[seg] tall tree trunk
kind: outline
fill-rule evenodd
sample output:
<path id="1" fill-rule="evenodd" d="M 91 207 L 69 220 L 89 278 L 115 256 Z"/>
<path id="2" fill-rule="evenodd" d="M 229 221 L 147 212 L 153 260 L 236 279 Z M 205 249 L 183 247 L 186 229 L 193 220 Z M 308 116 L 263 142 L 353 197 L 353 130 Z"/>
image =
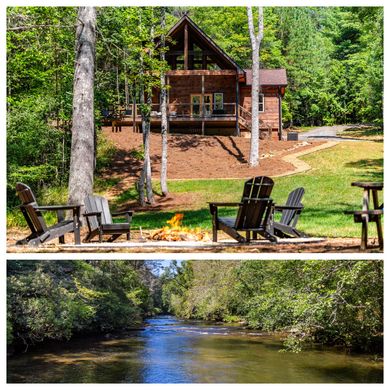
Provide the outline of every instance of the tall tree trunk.
<path id="1" fill-rule="evenodd" d="M 145 206 L 145 163 L 144 163 L 141 171 L 140 178 L 138 182 L 138 188 L 139 202 L 141 206 Z M 144 115 L 145 93 L 144 88 L 142 84 L 140 86 L 140 94 L 139 98 L 140 104 L 139 106 L 141 110 L 141 117 L 142 121 L 141 124 L 143 140 L 143 147 L 145 143 L 145 124 Z M 142 66 L 140 70 L 141 75 L 143 71 Z"/>
<path id="2" fill-rule="evenodd" d="M 144 159 L 143 166 L 138 184 L 139 200 L 141 205 L 145 207 L 145 188 L 146 190 L 146 197 L 149 204 L 154 204 L 154 199 L 152 187 L 151 169 L 150 154 L 150 116 L 151 98 L 151 94 L 147 92 L 146 93 L 142 85 L 141 90 L 140 103 L 142 119 L 143 144 L 144 150 Z M 145 99 L 145 93 L 146 95 L 146 102 Z"/>
<path id="3" fill-rule="evenodd" d="M 249 165 L 252 167 L 258 166 L 259 162 L 259 95 L 259 60 L 260 46 L 263 36 L 263 8 L 258 6 L 258 32 L 256 36 L 253 20 L 252 8 L 249 6 L 247 9 L 248 24 L 252 49 L 252 77 L 251 100 L 251 111 L 252 115 L 251 128 L 251 140 L 249 161 Z"/>
<path id="4" fill-rule="evenodd" d="M 118 49 L 117 51 L 117 56 L 116 73 L 116 87 L 117 97 L 117 101 L 118 107 L 120 104 L 120 93 L 119 70 L 119 64 Z"/>
<path id="5" fill-rule="evenodd" d="M 167 175 L 168 147 L 168 140 L 167 131 L 168 127 L 167 108 L 167 93 L 165 77 L 165 71 L 161 73 L 160 77 L 161 91 L 160 101 L 161 123 L 162 153 L 161 158 L 161 168 L 160 181 L 161 191 L 163 196 L 168 196 Z M 165 8 L 161 6 L 161 28 L 162 32 L 160 40 L 161 44 L 161 51 L 160 58 L 162 63 L 166 62 L 165 61 Z"/>
<path id="6" fill-rule="evenodd" d="M 94 74 L 96 11 L 94 7 L 80 7 L 78 11 L 78 21 L 76 33 L 76 53 L 74 79 L 73 96 L 72 135 L 70 167 L 69 180 L 69 196 L 68 201 L 72 204 L 82 204 L 86 195 L 91 194 L 93 190 L 94 162 Z"/>
<path id="7" fill-rule="evenodd" d="M 125 95 L 125 109 L 128 110 L 129 108 L 130 102 L 129 91 L 129 87 L 127 71 L 126 60 L 126 55 L 124 55 L 124 60 L 123 58 L 124 66 L 124 77 Z"/>
<path id="8" fill-rule="evenodd" d="M 152 103 L 152 97 L 150 92 L 148 90 L 146 98 L 146 103 L 148 107 L 147 114 L 145 118 L 144 137 L 144 167 L 145 173 L 146 195 L 147 199 L 150 204 L 154 204 L 154 199 L 152 185 L 152 180 L 150 154 L 150 110 Z"/>
<path id="9" fill-rule="evenodd" d="M 144 151 L 144 161 L 140 179 L 138 184 L 139 200 L 141 205 L 145 206 L 145 187 L 146 189 L 146 196 L 149 203 L 154 205 L 154 199 L 152 187 L 150 152 L 150 116 L 152 104 L 152 87 L 144 81 L 145 71 L 144 67 L 143 54 L 141 54 L 140 61 L 140 67 L 139 72 L 141 81 L 140 90 L 140 104 L 142 120 L 143 141 Z M 142 11 L 140 7 L 139 12 L 139 26 L 141 29 L 142 23 Z M 151 27 L 149 39 L 154 43 L 153 36 L 153 25 Z M 152 50 L 149 50 L 149 57 L 153 56 Z"/>

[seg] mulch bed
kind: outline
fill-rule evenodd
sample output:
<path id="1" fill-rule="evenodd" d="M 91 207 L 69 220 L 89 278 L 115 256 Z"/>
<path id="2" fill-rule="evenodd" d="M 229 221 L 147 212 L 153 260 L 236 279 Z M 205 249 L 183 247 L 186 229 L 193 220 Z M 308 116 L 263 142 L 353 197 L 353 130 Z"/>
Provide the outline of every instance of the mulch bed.
<path id="1" fill-rule="evenodd" d="M 249 167 L 247 160 L 250 147 L 250 139 L 241 137 L 184 135 L 169 135 L 168 148 L 168 178 L 172 180 L 190 179 L 245 178 L 262 175 L 271 176 L 277 176 L 294 170 L 294 166 L 281 158 L 287 155 L 310 149 L 314 146 L 323 144 L 325 142 L 315 142 L 264 140 L 260 140 L 260 163 L 258 167 L 254 168 Z M 134 133 L 131 127 L 123 127 L 121 132 L 112 132 L 111 127 L 104 127 L 103 131 L 107 138 L 116 145 L 117 151 L 109 168 L 102 172 L 102 179 L 109 178 L 119 178 L 120 182 L 106 196 L 116 196 L 126 189 L 130 188 L 138 177 L 141 169 L 141 162 L 129 153 L 134 149 L 139 150 L 142 144 L 142 134 Z M 150 151 L 152 166 L 152 177 L 159 179 L 161 164 L 161 134 L 152 133 Z"/>

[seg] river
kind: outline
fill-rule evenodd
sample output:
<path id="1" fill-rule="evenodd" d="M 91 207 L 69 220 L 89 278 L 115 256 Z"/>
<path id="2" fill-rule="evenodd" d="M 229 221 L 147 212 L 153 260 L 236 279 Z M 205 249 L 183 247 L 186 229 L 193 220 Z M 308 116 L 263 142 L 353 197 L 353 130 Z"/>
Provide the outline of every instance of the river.
<path id="1" fill-rule="evenodd" d="M 171 316 L 159 316 L 146 321 L 145 330 L 134 331 L 120 338 L 85 338 L 43 345 L 25 353 L 16 355 L 8 359 L 7 368 L 8 382 L 95 383 L 374 383 L 383 381 L 383 362 L 373 361 L 370 356 L 349 354 L 335 348 L 312 348 L 298 354 L 281 352 L 282 345 L 279 338 L 235 326 L 220 325 L 202 321 L 184 321 Z"/>

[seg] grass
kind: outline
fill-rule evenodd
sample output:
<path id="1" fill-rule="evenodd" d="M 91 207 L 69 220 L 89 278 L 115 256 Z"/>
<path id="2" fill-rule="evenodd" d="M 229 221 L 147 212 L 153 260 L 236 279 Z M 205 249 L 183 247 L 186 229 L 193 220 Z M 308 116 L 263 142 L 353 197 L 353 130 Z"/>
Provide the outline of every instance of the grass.
<path id="1" fill-rule="evenodd" d="M 359 126 L 352 127 L 338 133 L 337 135 L 341 137 L 350 138 L 357 138 L 363 140 L 383 142 L 383 138 L 384 134 L 382 127 L 369 125 L 361 125 Z"/>
<path id="2" fill-rule="evenodd" d="M 300 186 L 305 187 L 305 195 L 303 201 L 305 208 L 298 225 L 300 229 L 311 235 L 317 236 L 340 237 L 360 237 L 360 225 L 354 223 L 351 215 L 345 215 L 343 211 L 360 209 L 362 200 L 362 190 L 351 186 L 352 181 L 383 181 L 383 144 L 368 142 L 355 143 L 345 142 L 334 147 L 302 157 L 313 168 L 309 172 L 291 176 L 276 178 L 272 196 L 276 204 L 284 204 L 286 197 L 291 190 Z M 185 213 L 183 224 L 190 227 L 200 226 L 205 229 L 210 229 L 211 223 L 207 202 L 214 201 L 236 201 L 240 199 L 244 180 L 183 180 L 183 181 L 169 181 L 169 188 L 172 193 L 193 192 L 196 200 L 190 209 L 180 209 L 176 211 Z M 165 212 L 135 213 L 133 228 L 153 229 L 163 226 L 173 213 Z M 234 214 L 234 209 L 222 209 L 224 215 Z M 374 226 L 370 226 L 370 234 L 375 235 Z M 363 159 L 362 156 L 371 156 Z"/>
<path id="3" fill-rule="evenodd" d="M 360 209 L 362 200 L 362 190 L 351 186 L 352 181 L 383 181 L 383 144 L 378 142 L 343 142 L 332 148 L 324 150 L 301 157 L 313 168 L 308 172 L 291 176 L 276 178 L 272 196 L 276 204 L 284 204 L 288 193 L 295 188 L 301 186 L 305 188 L 305 194 L 303 201 L 305 208 L 301 216 L 298 227 L 309 235 L 333 237 L 360 237 L 360 224 L 355 224 L 351 215 L 345 215 L 343 211 Z M 191 228 L 200 227 L 211 231 L 211 220 L 208 208 L 208 202 L 215 201 L 240 201 L 244 180 L 209 179 L 211 180 L 169 180 L 169 189 L 173 195 L 183 193 L 192 193 L 194 201 L 191 207 L 175 210 L 184 213 L 183 224 Z M 133 219 L 132 229 L 155 229 L 164 226 L 167 220 L 172 217 L 173 212 L 160 211 L 136 212 Z M 25 226 L 22 216 L 17 208 L 8 212 L 7 226 Z M 114 201 L 115 207 L 137 196 L 135 188 L 130 188 L 117 197 Z M 104 183 L 99 179 L 96 183 L 96 191 L 101 192 L 116 184 L 115 180 Z M 56 193 L 59 198 L 67 195 L 63 188 L 63 192 L 53 190 L 50 199 L 55 203 Z M 234 209 L 225 208 L 221 210 L 222 215 L 234 215 Z M 375 235 L 374 226 L 370 226 L 370 235 Z M 155 190 L 159 192 L 159 184 L 154 182 Z M 41 196 L 47 205 L 47 198 L 45 194 Z"/>

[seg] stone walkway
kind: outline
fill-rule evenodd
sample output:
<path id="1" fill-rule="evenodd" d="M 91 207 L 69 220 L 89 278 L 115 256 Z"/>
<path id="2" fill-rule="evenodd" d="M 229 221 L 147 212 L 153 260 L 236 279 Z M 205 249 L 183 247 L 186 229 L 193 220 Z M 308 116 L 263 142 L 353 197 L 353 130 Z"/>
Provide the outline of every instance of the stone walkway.
<path id="1" fill-rule="evenodd" d="M 332 147 L 339 143 L 335 141 L 329 141 L 320 145 L 317 145 L 310 149 L 292 154 L 282 157 L 282 160 L 291 164 L 296 168 L 292 170 L 279 175 L 274 175 L 271 177 L 281 177 L 293 175 L 311 170 L 311 166 L 301 159 L 299 158 L 305 155 L 309 154 L 325 149 Z"/>

